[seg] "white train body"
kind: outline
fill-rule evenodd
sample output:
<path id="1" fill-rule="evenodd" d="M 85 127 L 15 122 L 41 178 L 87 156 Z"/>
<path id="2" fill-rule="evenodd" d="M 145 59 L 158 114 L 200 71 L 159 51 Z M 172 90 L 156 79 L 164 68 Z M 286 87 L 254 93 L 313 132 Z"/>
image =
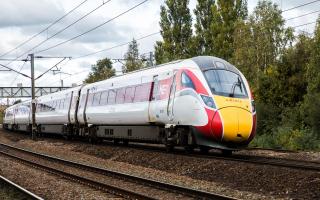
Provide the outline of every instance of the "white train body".
<path id="1" fill-rule="evenodd" d="M 102 81 L 43 96 L 37 98 L 36 117 L 36 123 L 38 127 L 38 132 L 47 133 L 58 133 L 70 136 L 86 136 L 90 138 L 100 138 L 129 141 L 133 140 L 157 142 L 163 142 L 167 145 L 194 145 L 225 149 L 231 149 L 237 146 L 246 145 L 252 138 L 255 132 L 256 120 L 256 114 L 252 103 L 253 101 L 248 84 L 244 76 L 232 65 L 221 59 L 213 57 L 197 57 L 190 59 L 182 60 L 118 76 Z M 4 126 L 9 129 L 30 130 L 30 101 L 8 107 L 4 120 Z M 19 127 L 26 124 L 26 128 Z"/>

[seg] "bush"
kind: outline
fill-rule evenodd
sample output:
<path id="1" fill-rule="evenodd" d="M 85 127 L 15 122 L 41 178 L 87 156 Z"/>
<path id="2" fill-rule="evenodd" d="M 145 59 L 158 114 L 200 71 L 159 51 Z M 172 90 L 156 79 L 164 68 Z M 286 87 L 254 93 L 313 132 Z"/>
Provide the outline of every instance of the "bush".
<path id="1" fill-rule="evenodd" d="M 283 149 L 292 150 L 320 150 L 320 141 L 313 132 L 309 129 L 308 128 L 294 129 L 290 127 L 279 127 L 274 133 L 270 134 L 264 134 L 256 137 L 251 144 L 251 146 L 257 147 L 268 148 Z"/>

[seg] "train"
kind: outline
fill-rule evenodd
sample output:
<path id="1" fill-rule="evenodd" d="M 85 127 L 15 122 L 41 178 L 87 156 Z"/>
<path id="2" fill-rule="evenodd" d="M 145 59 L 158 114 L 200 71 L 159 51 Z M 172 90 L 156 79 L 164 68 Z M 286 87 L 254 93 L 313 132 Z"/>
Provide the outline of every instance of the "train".
<path id="1" fill-rule="evenodd" d="M 179 60 L 164 64 L 131 72 L 90 84 L 86 84 L 58 92 L 35 98 L 36 110 L 35 114 L 36 124 L 36 133 L 41 134 L 60 134 L 67 138 L 84 137 L 91 141 L 108 140 L 118 143 L 138 142 L 163 144 L 170 150 L 179 145 L 187 150 L 198 148 L 204 153 L 211 149 L 218 149 L 227 154 L 246 147 L 255 136 L 257 120 L 254 99 L 247 80 L 241 72 L 233 65 L 223 59 L 211 56 L 199 56 L 188 59 Z M 31 99 L 9 107 L 5 111 L 3 127 L 9 130 L 30 132 L 32 127 Z"/>

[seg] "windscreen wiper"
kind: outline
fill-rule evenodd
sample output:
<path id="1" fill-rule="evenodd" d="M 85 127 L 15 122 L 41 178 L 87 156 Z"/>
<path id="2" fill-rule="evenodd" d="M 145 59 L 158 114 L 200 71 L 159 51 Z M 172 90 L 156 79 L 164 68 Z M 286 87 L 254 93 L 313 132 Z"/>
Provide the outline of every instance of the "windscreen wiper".
<path id="1" fill-rule="evenodd" d="M 243 92 L 242 87 L 242 83 L 239 76 L 238 77 L 237 81 L 233 83 L 231 90 L 231 93 L 229 95 L 230 97 L 234 97 L 235 89 L 237 85 L 239 87 L 241 92 Z"/>

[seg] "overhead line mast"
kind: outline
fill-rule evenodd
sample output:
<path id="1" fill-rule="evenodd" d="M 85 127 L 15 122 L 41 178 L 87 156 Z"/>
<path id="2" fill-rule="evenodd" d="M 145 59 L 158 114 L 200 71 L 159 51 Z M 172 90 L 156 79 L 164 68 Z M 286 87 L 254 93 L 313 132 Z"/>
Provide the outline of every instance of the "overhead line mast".
<path id="1" fill-rule="evenodd" d="M 91 14 L 96 11 L 100 8 L 105 5 L 112 0 L 107 0 L 109 1 L 104 2 L 97 7 L 92 10 L 83 16 L 79 18 L 67 26 L 61 29 L 57 32 L 48 38 L 47 38 L 41 42 L 31 48 L 23 53 L 24 54 L 20 54 L 16 59 L 20 58 L 24 55 L 31 52 L 31 51 L 40 46 L 57 35 L 61 33 L 66 30 L 72 26 L 85 18 Z M 7 65 L 11 63 L 10 61 Z M 21 71 L 23 68 L 20 69 L 20 70 Z"/>

